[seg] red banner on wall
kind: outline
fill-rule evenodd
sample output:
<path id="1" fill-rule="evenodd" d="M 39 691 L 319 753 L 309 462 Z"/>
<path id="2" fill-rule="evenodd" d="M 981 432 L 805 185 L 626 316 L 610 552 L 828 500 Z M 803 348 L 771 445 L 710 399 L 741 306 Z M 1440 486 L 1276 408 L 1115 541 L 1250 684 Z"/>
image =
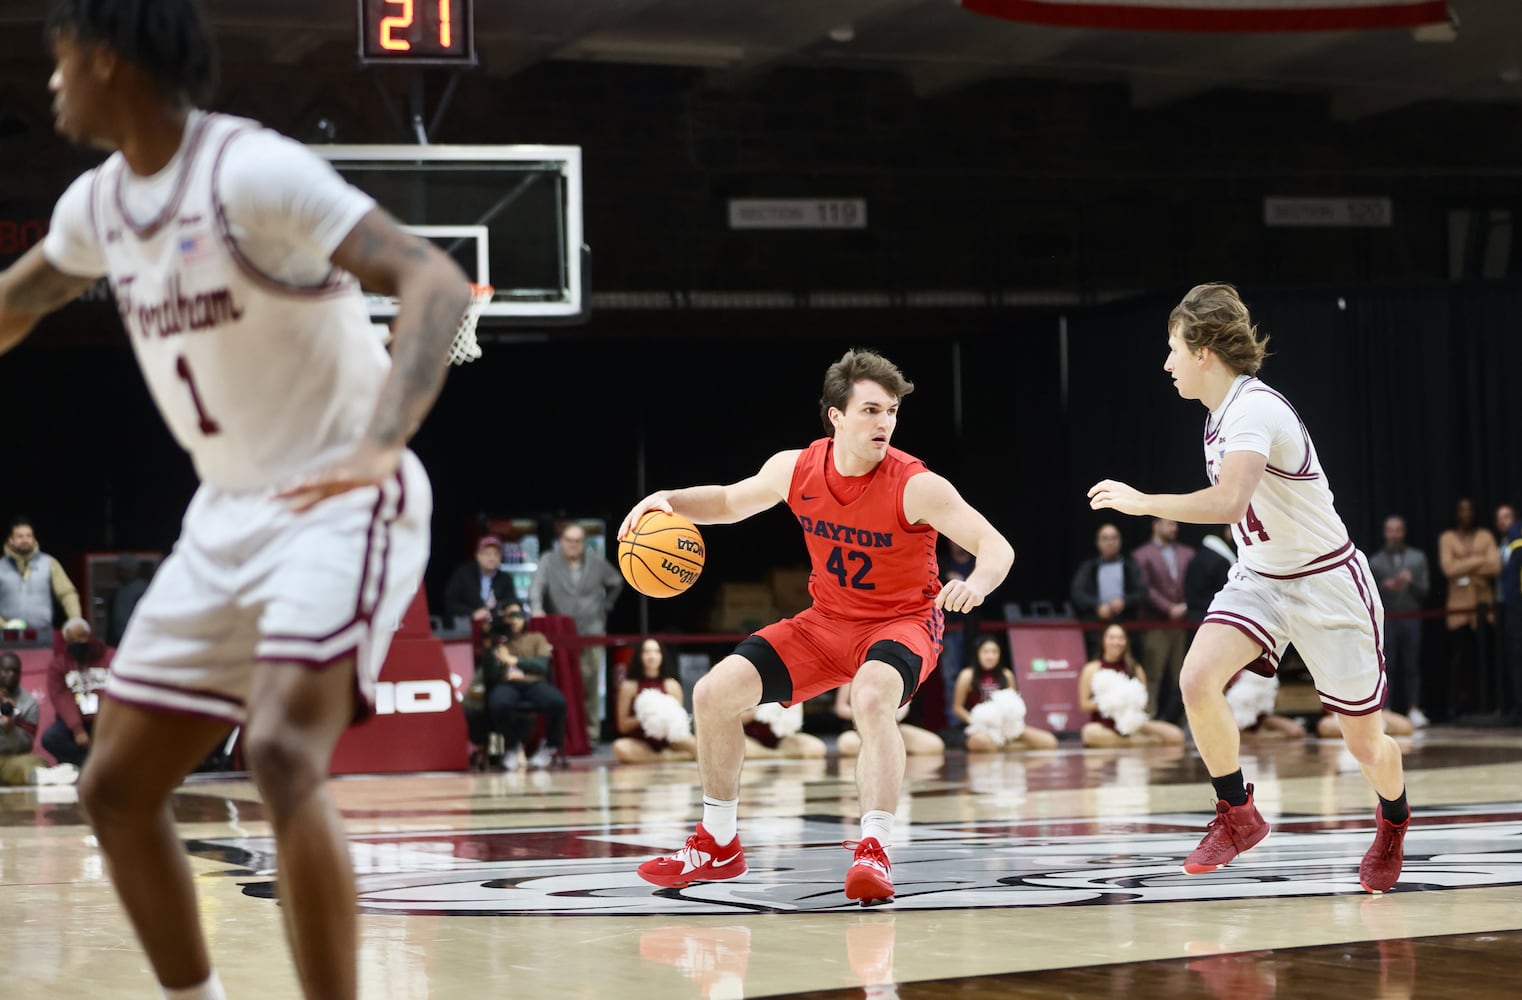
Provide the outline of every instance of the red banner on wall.
<path id="1" fill-rule="evenodd" d="M 1233 33 L 1378 29 L 1443 23 L 1448 20 L 1447 0 L 960 0 L 965 9 L 997 18 L 1058 26 L 1111 29 Z"/>
<path id="2" fill-rule="evenodd" d="M 1072 628 L 1032 627 L 1010 626 L 1007 631 L 1007 640 L 1020 694 L 1026 705 L 1027 724 L 1059 733 L 1077 733 L 1088 718 L 1078 707 L 1078 677 L 1087 658 L 1081 630 L 1075 624 Z"/>

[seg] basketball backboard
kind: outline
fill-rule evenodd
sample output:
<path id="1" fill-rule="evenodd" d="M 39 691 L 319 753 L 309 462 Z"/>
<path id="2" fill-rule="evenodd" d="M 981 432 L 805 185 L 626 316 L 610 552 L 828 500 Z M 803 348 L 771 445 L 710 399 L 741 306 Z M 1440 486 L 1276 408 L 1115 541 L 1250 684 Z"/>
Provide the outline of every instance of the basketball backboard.
<path id="1" fill-rule="evenodd" d="M 574 146 L 510 145 L 315 145 L 309 148 L 331 162 L 344 178 L 369 194 L 404 225 L 438 245 L 459 263 L 473 282 L 494 286 L 494 296 L 483 312 L 482 322 L 574 322 L 586 319 L 586 249 L 583 244 L 581 149 Z M 378 296 L 369 298 L 372 318 L 385 319 L 395 315 L 395 301 Z"/>

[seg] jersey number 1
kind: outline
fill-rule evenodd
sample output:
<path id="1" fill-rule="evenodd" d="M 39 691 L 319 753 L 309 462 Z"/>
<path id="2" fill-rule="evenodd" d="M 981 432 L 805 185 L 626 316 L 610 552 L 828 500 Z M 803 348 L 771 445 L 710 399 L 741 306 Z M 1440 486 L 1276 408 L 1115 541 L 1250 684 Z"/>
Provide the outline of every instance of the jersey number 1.
<path id="1" fill-rule="evenodd" d="M 207 436 L 215 435 L 221 432 L 220 425 L 207 413 L 187 361 L 183 354 L 176 357 L 176 373 L 186 384 L 197 413 L 200 431 Z"/>
<path id="2" fill-rule="evenodd" d="M 1251 534 L 1256 533 L 1258 541 L 1265 542 L 1269 541 L 1270 537 L 1261 521 L 1257 517 L 1250 503 L 1244 518 L 1237 526 L 1243 541 L 1249 546 L 1254 544 Z"/>

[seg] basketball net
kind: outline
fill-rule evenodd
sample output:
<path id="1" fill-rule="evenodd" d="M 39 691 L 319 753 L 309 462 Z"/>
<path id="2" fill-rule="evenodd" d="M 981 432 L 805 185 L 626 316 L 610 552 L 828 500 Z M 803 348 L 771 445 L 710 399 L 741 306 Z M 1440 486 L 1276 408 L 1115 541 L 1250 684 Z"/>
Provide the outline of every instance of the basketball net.
<path id="1" fill-rule="evenodd" d="M 460 322 L 459 328 L 450 349 L 449 362 L 453 365 L 461 365 L 482 357 L 482 351 L 476 336 L 476 330 L 479 319 L 485 307 L 493 299 L 494 289 L 489 285 L 471 283 L 471 300 Z"/>

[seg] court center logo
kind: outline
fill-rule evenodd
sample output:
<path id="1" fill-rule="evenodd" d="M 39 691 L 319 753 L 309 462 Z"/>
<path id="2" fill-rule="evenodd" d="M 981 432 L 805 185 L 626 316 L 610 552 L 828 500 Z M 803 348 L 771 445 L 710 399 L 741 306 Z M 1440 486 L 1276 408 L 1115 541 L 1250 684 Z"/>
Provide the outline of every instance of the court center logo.
<path id="1" fill-rule="evenodd" d="M 683 915 L 852 911 L 858 908 L 841 894 L 849 854 L 839 844 L 853 829 L 832 817 L 759 820 L 741 827 L 750 871 L 740 879 L 673 890 L 652 887 L 634 873 L 639 861 L 679 846 L 689 831 L 672 826 L 610 832 L 608 827 L 566 827 L 352 837 L 360 907 L 368 913 L 451 915 Z M 1011 825 L 982 823 L 915 824 L 891 851 L 897 897 L 890 910 L 1008 908 L 1313 896 L 1358 892 L 1357 864 L 1373 838 L 1370 815 L 1280 817 L 1268 841 L 1227 868 L 1208 875 L 1185 876 L 1178 865 L 1199 840 L 1205 817 L 1197 814 L 1155 814 L 1128 821 L 1056 820 Z M 1397 890 L 1444 890 L 1522 884 L 1522 802 L 1421 808 L 1406 840 L 1405 867 Z M 246 895 L 274 897 L 274 844 L 268 837 L 190 841 L 190 852 L 231 865 L 224 875 L 244 879 Z"/>

